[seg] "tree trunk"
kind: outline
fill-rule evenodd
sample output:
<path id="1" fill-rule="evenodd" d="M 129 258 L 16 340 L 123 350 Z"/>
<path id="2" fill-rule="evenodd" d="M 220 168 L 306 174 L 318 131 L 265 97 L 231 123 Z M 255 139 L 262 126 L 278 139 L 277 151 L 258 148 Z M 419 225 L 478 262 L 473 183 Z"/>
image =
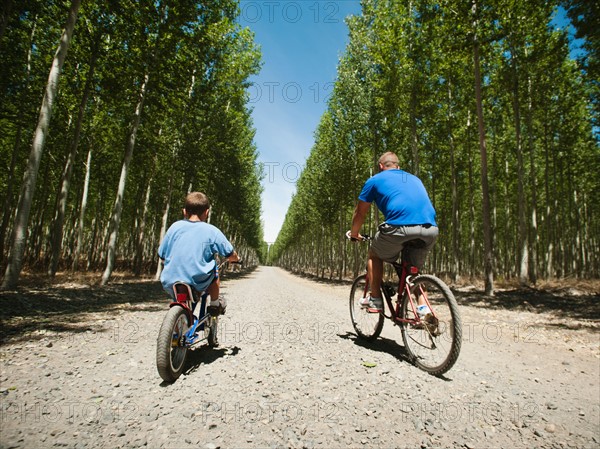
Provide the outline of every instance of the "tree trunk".
<path id="1" fill-rule="evenodd" d="M 545 203 L 543 221 L 544 219 L 544 225 L 543 242 L 542 246 L 547 248 L 543 256 L 544 270 L 544 275 L 546 279 L 551 278 L 552 252 L 552 245 L 553 241 L 551 237 L 552 233 L 553 225 L 551 218 L 551 210 L 550 206 L 551 202 L 550 195 L 550 176 L 549 139 L 549 130 L 548 121 L 544 120 L 544 127 L 543 141 L 544 153 L 544 199 Z"/>
<path id="2" fill-rule="evenodd" d="M 78 115 L 75 125 L 74 135 L 71 142 L 69 154 L 62 174 L 58 205 L 54 222 L 52 233 L 51 245 L 52 249 L 50 262 L 48 272 L 48 276 L 53 277 L 56 273 L 61 251 L 63 236 L 63 227 L 67 204 L 73 167 L 79 144 L 84 115 L 91 91 L 96 62 L 98 57 L 99 43 L 100 38 L 97 35 L 93 48 L 82 99 L 79 106 Z"/>
<path id="3" fill-rule="evenodd" d="M 411 144 L 413 163 L 413 168 L 415 176 L 420 176 L 420 165 L 418 147 L 417 119 L 417 113 L 416 109 L 417 105 L 417 99 L 416 86 L 413 84 L 411 91 L 411 98 L 410 105 L 411 111 L 410 116 L 411 140 Z"/>
<path id="4" fill-rule="evenodd" d="M 168 190 L 165 208 L 163 215 L 161 224 L 160 237 L 159 241 L 162 242 L 167 231 L 168 219 L 170 208 L 172 195 L 172 191 L 173 177 L 169 177 L 169 181 Z M 155 280 L 159 281 L 162 270 L 162 261 L 158 258 L 157 268 L 155 276 Z"/>
<path id="5" fill-rule="evenodd" d="M 73 257 L 72 269 L 77 270 L 79 262 L 79 255 L 81 250 L 83 239 L 85 216 L 87 206 L 91 171 L 91 167 L 92 149 L 90 148 L 87 155 L 86 166 L 86 171 L 82 196 L 81 203 L 79 220 L 76 241 L 76 248 Z"/>
<path id="6" fill-rule="evenodd" d="M 106 260 L 106 267 L 101 280 L 102 287 L 107 284 L 113 271 L 115 258 L 117 240 L 120 224 L 126 181 L 130 163 L 133 155 L 137 133 L 140 123 L 149 75 L 147 72 L 144 78 L 134 116 L 121 173 L 115 202 L 109 226 L 108 242 Z"/>
<path id="7" fill-rule="evenodd" d="M 527 116 L 528 138 L 528 145 L 530 168 L 530 176 L 529 174 L 531 197 L 531 209 L 530 214 L 531 218 L 529 242 L 530 250 L 530 257 L 529 276 L 530 282 L 535 285 L 537 281 L 539 260 L 538 259 L 538 243 L 537 212 L 537 177 L 535 159 L 535 149 L 533 139 L 534 135 L 533 126 L 532 83 L 531 77 L 528 77 L 528 109 Z"/>
<path id="8" fill-rule="evenodd" d="M 519 258 L 518 275 L 519 281 L 522 286 L 526 285 L 528 281 L 528 273 L 529 259 L 527 222 L 526 201 L 524 187 L 525 170 L 524 166 L 521 133 L 521 127 L 518 74 L 516 62 L 515 50 L 513 49 L 512 54 L 513 94 L 513 109 L 515 124 L 515 139 L 517 159 L 517 183 L 518 231 L 518 243 L 517 254 Z"/>
<path id="9" fill-rule="evenodd" d="M 53 61 L 40 111 L 38 123 L 35 133 L 27 167 L 24 176 L 12 236 L 11 248 L 8 259 L 8 263 L 2 286 L 5 289 L 14 288 L 17 284 L 22 267 L 23 258 L 25 250 L 27 237 L 27 227 L 41 159 L 44 148 L 54 102 L 58 89 L 58 82 L 63 64 L 70 44 L 80 5 L 80 0 L 72 0 L 67 23 L 62 35 L 61 40 Z"/>
<path id="10" fill-rule="evenodd" d="M 475 196 L 471 194 L 469 197 L 469 236 L 470 246 L 468 265 L 470 279 L 475 275 L 476 262 L 476 247 L 477 249 L 475 233 Z M 475 189 L 474 170 L 474 158 L 473 149 L 471 144 L 472 140 L 471 133 L 471 115 L 470 111 L 467 111 L 466 136 L 466 143 L 468 158 L 468 191 L 472 193 Z"/>
<path id="11" fill-rule="evenodd" d="M 144 203 L 143 214 L 142 212 L 141 221 L 137 238 L 135 254 L 134 259 L 134 273 L 137 277 L 140 275 L 144 257 L 143 258 L 146 223 L 149 206 L 150 197 L 151 191 L 151 185 L 152 179 L 150 178 L 148 182 Z"/>
<path id="12" fill-rule="evenodd" d="M 478 121 L 479 136 L 481 159 L 482 204 L 484 248 L 484 262 L 485 272 L 484 276 L 485 286 L 485 294 L 488 296 L 494 296 L 493 279 L 493 260 L 492 233 L 490 215 L 490 204 L 488 180 L 487 167 L 487 154 L 486 141 L 483 112 L 481 79 L 480 68 L 480 44 L 475 36 L 474 49 L 474 66 L 475 88 L 476 102 Z M 477 2 L 472 5 L 475 14 L 476 12 Z"/>
<path id="13" fill-rule="evenodd" d="M 3 209 L 3 215 L 2 222 L 0 226 L 0 256 L 3 260 L 2 269 L 5 269 L 4 262 L 4 258 L 6 234 L 12 213 L 13 195 L 13 189 L 15 181 L 14 174 L 17 158 L 21 145 L 23 124 L 19 119 L 11 159 L 11 163 L 7 179 L 7 189 Z M 29 46 L 27 57 L 26 74 L 26 81 L 23 92 L 29 91 L 29 84 L 31 69 L 31 62 L 34 38 L 37 26 L 37 14 L 34 19 L 30 35 Z M 7 2 L 5 12 L 5 27 L 13 3 Z M 0 35 L 0 39 L 3 33 L 3 31 Z"/>
<path id="14" fill-rule="evenodd" d="M 0 228 L 0 257 L 4 258 L 4 245 L 6 233 L 11 216 L 11 206 L 13 199 L 14 172 L 16 164 L 17 156 L 21 141 L 22 128 L 19 124 L 16 135 L 15 140 L 7 182 L 7 189 L 3 207 L 3 216 Z"/>
<path id="15" fill-rule="evenodd" d="M 462 267 L 461 260 L 460 235 L 459 203 L 458 198 L 458 183 L 455 156 L 455 146 L 453 136 L 451 136 L 450 147 L 451 145 L 452 195 L 452 216 L 451 220 L 452 226 L 452 249 L 450 265 L 450 270 L 452 274 L 452 278 L 455 283 L 459 280 Z"/>

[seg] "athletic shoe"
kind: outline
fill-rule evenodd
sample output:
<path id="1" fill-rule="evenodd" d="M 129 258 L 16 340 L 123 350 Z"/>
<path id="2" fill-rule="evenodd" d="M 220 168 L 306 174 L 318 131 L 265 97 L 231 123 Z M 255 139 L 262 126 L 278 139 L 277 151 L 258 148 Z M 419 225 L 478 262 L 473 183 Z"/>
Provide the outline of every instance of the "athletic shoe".
<path id="1" fill-rule="evenodd" d="M 226 302 L 225 298 L 221 298 L 215 301 L 211 301 L 207 308 L 208 311 L 212 316 L 223 315 L 225 314 L 227 305 Z"/>
<path id="2" fill-rule="evenodd" d="M 383 311 L 383 299 L 381 298 L 377 298 L 371 297 L 368 306 L 367 311 L 370 313 L 378 313 Z"/>
<path id="3" fill-rule="evenodd" d="M 359 300 L 360 307 L 367 308 L 369 307 L 370 299 L 370 295 L 367 295 Z"/>
<path id="4" fill-rule="evenodd" d="M 417 311 L 418 315 L 422 318 L 429 314 L 431 314 L 431 312 L 428 306 L 426 305 L 421 305 L 417 306 Z"/>

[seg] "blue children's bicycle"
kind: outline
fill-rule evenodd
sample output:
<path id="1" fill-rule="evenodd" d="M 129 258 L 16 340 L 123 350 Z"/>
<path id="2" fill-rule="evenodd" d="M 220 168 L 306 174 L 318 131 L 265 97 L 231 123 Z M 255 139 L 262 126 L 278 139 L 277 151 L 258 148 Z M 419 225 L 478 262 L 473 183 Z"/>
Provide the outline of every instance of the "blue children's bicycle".
<path id="1" fill-rule="evenodd" d="M 210 347 L 218 347 L 218 340 L 217 336 L 219 312 L 208 306 L 208 293 L 195 291 L 189 284 L 179 282 L 173 285 L 175 300 L 169 304 L 170 309 L 163 321 L 157 339 L 157 368 L 162 380 L 169 382 L 173 382 L 178 379 L 184 369 L 188 350 L 202 342 L 207 342 Z M 222 272 L 224 266 L 229 261 L 225 261 L 217 267 L 217 275 Z"/>

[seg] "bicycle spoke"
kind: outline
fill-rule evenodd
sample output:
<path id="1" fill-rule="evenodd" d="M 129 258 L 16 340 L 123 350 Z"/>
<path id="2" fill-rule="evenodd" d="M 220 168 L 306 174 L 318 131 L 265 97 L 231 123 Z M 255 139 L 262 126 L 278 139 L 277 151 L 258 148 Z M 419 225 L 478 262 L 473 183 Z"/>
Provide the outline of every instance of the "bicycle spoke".
<path id="1" fill-rule="evenodd" d="M 413 303 L 417 299 L 428 304 L 432 313 L 418 319 L 406 294 L 402 305 L 402 313 L 404 318 L 413 321 L 402 325 L 402 334 L 405 347 L 409 355 L 418 367 L 433 374 L 439 375 L 450 369 L 456 361 L 460 350 L 461 328 L 460 318 L 455 299 L 448 287 L 441 281 L 433 276 L 422 275 L 414 279 L 414 284 L 411 290 L 413 294 Z"/>
<path id="2" fill-rule="evenodd" d="M 382 313 L 369 313 L 366 308 L 362 307 L 359 301 L 364 298 L 368 288 L 366 277 L 364 275 L 357 278 L 354 282 L 351 290 L 350 299 L 350 312 L 353 326 L 358 336 L 365 339 L 374 339 L 378 337 L 382 329 L 384 321 L 384 317 Z"/>

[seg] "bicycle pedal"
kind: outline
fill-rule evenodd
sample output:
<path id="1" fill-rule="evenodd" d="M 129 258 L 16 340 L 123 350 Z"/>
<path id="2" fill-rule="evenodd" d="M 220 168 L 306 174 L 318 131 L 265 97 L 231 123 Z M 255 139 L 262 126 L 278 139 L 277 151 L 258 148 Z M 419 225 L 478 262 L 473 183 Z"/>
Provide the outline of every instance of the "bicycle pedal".
<path id="1" fill-rule="evenodd" d="M 226 309 L 225 309 L 220 306 L 208 306 L 207 308 L 207 312 L 212 316 L 224 315 Z"/>

